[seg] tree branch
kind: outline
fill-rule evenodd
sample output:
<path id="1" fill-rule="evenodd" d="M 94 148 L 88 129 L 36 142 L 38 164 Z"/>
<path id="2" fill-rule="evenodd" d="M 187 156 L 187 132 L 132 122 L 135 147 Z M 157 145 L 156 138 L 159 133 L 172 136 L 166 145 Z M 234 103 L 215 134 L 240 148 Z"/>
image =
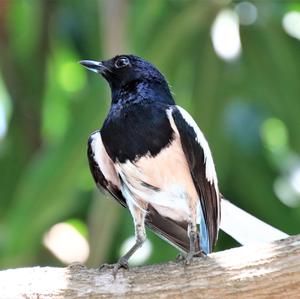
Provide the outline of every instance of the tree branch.
<path id="1" fill-rule="evenodd" d="M 114 281 L 110 270 L 100 271 L 96 269 L 88 269 L 80 265 L 74 265 L 67 268 L 38 267 L 0 271 L 0 298 L 108 298 L 112 297 L 149 298 L 273 298 L 299 298 L 300 290 L 300 235 L 282 240 L 268 244 L 242 247 L 212 254 L 205 258 L 195 259 L 192 265 L 185 267 L 181 264 L 170 262 L 166 264 L 155 265 L 133 268 L 127 272 L 121 270 Z"/>

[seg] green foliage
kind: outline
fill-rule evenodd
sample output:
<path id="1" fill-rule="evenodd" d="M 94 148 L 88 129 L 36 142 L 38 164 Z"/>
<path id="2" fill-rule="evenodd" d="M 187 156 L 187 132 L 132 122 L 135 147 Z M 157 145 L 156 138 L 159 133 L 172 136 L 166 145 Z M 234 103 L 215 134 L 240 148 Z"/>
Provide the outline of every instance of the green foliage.
<path id="1" fill-rule="evenodd" d="M 47 263 L 55 263 L 50 252 L 45 252 L 42 243 L 43 234 L 55 223 L 75 218 L 88 224 L 92 255 L 90 264 L 94 266 L 103 261 L 113 262 L 117 259 L 122 242 L 134 233 L 130 215 L 115 203 L 108 203 L 95 189 L 88 167 L 86 156 L 86 142 L 90 133 L 100 127 L 109 107 L 109 97 L 107 84 L 94 74 L 89 74 L 76 63 L 81 59 L 109 57 L 112 53 L 105 53 L 107 39 L 104 34 L 108 26 L 115 26 L 114 20 L 106 20 L 105 11 L 100 11 L 98 1 L 29 1 L 7 0 L 5 18 L 0 18 L 0 28 L 6 28 L 6 33 L 0 32 L 0 68 L 1 72 L 0 97 L 8 96 L 11 113 L 6 136 L 0 140 L 0 267 L 11 267 Z M 242 53 L 238 59 L 230 62 L 221 60 L 214 51 L 210 37 L 211 27 L 218 12 L 225 8 L 234 8 L 235 3 L 224 4 L 220 1 L 170 1 L 132 1 L 128 4 L 126 35 L 131 52 L 149 59 L 163 71 L 172 87 L 177 103 L 189 110 L 206 135 L 214 156 L 222 193 L 233 202 L 273 225 L 291 234 L 299 232 L 300 222 L 299 202 L 291 207 L 281 202 L 275 194 L 273 185 L 279 177 L 290 177 L 292 168 L 299 167 L 300 137 L 299 133 L 300 59 L 300 42 L 286 34 L 281 25 L 284 13 L 297 7 L 271 1 L 257 2 L 258 20 L 250 26 L 240 26 Z M 154 248 L 148 263 L 175 259 L 176 251 L 150 232 L 148 234 Z M 218 250 L 234 246 L 233 241 L 221 234 Z M 284 144 L 284 150 L 279 154 L 269 146 Z"/>

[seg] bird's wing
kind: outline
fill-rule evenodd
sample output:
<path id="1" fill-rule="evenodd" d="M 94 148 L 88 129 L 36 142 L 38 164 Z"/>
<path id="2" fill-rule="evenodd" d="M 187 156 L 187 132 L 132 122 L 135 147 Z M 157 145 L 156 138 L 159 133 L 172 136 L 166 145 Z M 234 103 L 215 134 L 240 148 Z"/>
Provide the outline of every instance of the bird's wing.
<path id="1" fill-rule="evenodd" d="M 218 186 L 216 173 L 210 149 L 206 140 L 203 134 L 189 113 L 179 106 L 176 106 L 167 111 L 171 125 L 174 131 L 179 134 L 183 150 L 187 160 L 189 167 L 200 201 L 200 241 L 202 249 L 206 246 L 206 251 L 211 252 L 213 246 L 216 242 L 218 234 L 218 230 L 220 219 L 220 203 Z"/>
<path id="2" fill-rule="evenodd" d="M 108 155 L 104 147 L 102 140 L 100 131 L 95 131 L 90 137 L 88 141 L 88 147 L 87 154 L 89 162 L 90 169 L 97 186 L 100 190 L 105 191 L 111 194 L 122 206 L 127 207 L 126 201 L 122 194 L 120 186 L 120 181 L 115 169 L 113 162 Z"/>

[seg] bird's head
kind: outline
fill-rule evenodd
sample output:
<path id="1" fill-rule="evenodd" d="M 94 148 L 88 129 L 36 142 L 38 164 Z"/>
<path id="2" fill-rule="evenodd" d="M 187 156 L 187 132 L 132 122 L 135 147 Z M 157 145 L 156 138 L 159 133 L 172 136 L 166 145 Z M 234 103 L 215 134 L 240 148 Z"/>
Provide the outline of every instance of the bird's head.
<path id="1" fill-rule="evenodd" d="M 108 82 L 111 88 L 113 94 L 121 90 L 133 90 L 138 84 L 142 84 L 149 85 L 154 88 L 162 89 L 169 93 L 170 93 L 167 82 L 164 77 L 156 67 L 150 63 L 139 57 L 134 55 L 118 55 L 110 59 L 105 61 L 83 60 L 79 63 L 91 71 L 101 74 Z"/>

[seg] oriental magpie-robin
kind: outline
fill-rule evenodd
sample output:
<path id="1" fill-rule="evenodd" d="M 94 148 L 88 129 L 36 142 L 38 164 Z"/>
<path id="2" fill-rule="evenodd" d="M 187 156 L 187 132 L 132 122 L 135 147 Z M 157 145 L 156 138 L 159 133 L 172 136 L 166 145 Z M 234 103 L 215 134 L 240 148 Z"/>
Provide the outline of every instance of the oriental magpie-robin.
<path id="1" fill-rule="evenodd" d="M 118 262 L 114 267 L 114 276 L 120 267 L 128 268 L 128 260 L 146 239 L 145 225 L 185 254 L 185 260 L 188 264 L 194 256 L 211 253 L 217 240 L 220 223 L 221 196 L 218 189 L 218 183 L 211 151 L 203 134 L 193 119 L 187 111 L 176 105 L 165 78 L 154 65 L 134 55 L 120 55 L 109 60 L 101 61 L 83 60 L 79 62 L 88 69 L 102 75 L 110 85 L 112 98 L 110 110 L 101 129 L 92 133 L 88 141 L 88 156 L 91 172 L 98 187 L 106 191 L 123 206 L 129 209 L 133 219 L 135 229 L 136 243 Z M 236 214 L 240 216 L 240 209 L 222 199 L 222 207 L 228 216 Z M 238 240 L 243 233 L 237 232 L 236 225 L 231 225 L 227 220 L 224 230 Z M 244 219 L 253 220 L 254 217 L 242 211 Z M 251 243 L 250 240 L 243 238 L 242 243 Z M 264 238 L 270 238 L 270 232 L 266 232 Z M 267 224 L 261 224 L 266 230 Z M 278 233 L 277 238 L 283 237 Z"/>

